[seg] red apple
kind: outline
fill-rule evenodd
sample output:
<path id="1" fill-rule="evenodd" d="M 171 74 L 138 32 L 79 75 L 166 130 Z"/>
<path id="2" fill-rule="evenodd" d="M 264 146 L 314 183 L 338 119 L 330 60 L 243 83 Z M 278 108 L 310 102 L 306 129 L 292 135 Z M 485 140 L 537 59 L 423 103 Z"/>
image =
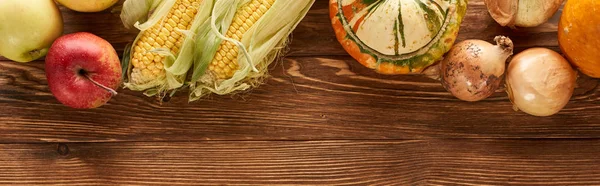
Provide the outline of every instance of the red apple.
<path id="1" fill-rule="evenodd" d="M 118 88 L 121 82 L 122 76 L 122 71 L 119 58 L 115 50 L 109 42 L 93 34 L 84 32 L 80 32 L 61 36 L 52 44 L 46 57 L 45 70 L 49 87 L 53 95 L 63 104 L 75 108 L 95 108 L 103 105 L 110 100 L 112 96 L 116 94 L 114 90 Z"/>

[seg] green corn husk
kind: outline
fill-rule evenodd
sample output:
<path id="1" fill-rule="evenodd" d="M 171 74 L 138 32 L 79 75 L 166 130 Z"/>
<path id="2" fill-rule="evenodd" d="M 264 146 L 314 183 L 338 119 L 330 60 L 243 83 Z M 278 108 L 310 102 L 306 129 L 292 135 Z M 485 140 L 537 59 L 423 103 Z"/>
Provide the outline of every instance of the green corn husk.
<path id="1" fill-rule="evenodd" d="M 168 49 L 160 48 L 150 51 L 165 56 L 163 62 L 165 71 L 165 75 L 148 82 L 141 84 L 136 84 L 130 81 L 130 77 L 133 66 L 129 61 L 132 56 L 124 56 L 123 64 L 127 64 L 127 78 L 125 81 L 125 87 L 136 91 L 143 91 L 148 96 L 158 95 L 163 96 L 169 91 L 174 91 L 184 85 L 188 71 L 191 67 L 193 63 L 193 59 L 195 48 L 194 44 L 195 40 L 194 36 L 200 25 L 210 19 L 210 13 L 212 9 L 214 1 L 210 0 L 205 0 L 200 3 L 199 11 L 193 19 L 191 29 L 187 30 L 175 29 L 182 33 L 185 38 L 178 54 L 174 54 Z M 134 27 L 141 31 L 133 42 L 136 43 L 146 30 L 158 23 L 161 19 L 167 15 L 169 11 L 175 4 L 176 0 L 126 0 L 120 16 L 126 29 Z M 131 54 L 134 49 L 130 48 Z"/>
<path id="2" fill-rule="evenodd" d="M 227 31 L 238 8 L 251 0 L 219 0 L 215 2 L 210 19 L 203 22 L 197 31 L 195 47 L 193 73 L 190 82 L 190 93 L 189 100 L 194 101 L 212 93 L 220 95 L 230 94 L 239 91 L 248 89 L 259 85 L 268 72 L 267 67 L 280 56 L 287 43 L 288 37 L 298 24 L 306 15 L 315 0 L 276 0 L 271 7 L 244 35 L 239 42 L 235 42 L 230 38 L 224 36 Z M 208 65 L 212 60 L 219 46 L 225 40 L 231 41 L 239 47 L 239 53 L 237 61 L 239 65 L 239 69 L 234 73 L 233 77 L 223 80 L 219 80 L 210 73 L 206 73 Z"/>

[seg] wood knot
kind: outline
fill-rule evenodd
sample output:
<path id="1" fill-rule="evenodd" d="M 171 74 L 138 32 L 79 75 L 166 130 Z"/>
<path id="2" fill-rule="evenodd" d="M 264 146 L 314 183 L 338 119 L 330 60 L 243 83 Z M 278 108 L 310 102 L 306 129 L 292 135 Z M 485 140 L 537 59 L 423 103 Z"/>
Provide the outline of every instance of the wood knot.
<path id="1" fill-rule="evenodd" d="M 169 102 L 171 99 L 171 97 L 169 96 L 164 96 L 161 100 L 161 102 Z"/>
<path id="2" fill-rule="evenodd" d="M 61 143 L 59 143 L 57 149 L 57 153 L 60 155 L 64 156 L 68 155 L 70 150 L 69 151 L 69 147 L 65 144 Z"/>

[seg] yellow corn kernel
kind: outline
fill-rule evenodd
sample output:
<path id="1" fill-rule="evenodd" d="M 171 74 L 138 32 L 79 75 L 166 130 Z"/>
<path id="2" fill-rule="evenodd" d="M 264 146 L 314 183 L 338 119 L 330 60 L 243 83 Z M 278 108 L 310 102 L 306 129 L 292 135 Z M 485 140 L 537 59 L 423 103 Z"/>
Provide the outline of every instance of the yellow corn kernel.
<path id="1" fill-rule="evenodd" d="M 175 28 L 186 29 L 190 29 L 192 19 L 197 14 L 200 3 L 203 0 L 177 0 L 175 4 L 166 16 L 161 19 L 158 23 L 142 33 L 139 40 L 134 45 L 131 57 L 133 68 L 131 72 L 131 82 L 137 84 L 143 84 L 165 75 L 164 66 L 163 62 L 164 57 L 151 51 L 158 48 L 165 48 L 177 55 L 182 42 L 184 39 L 182 34 L 175 30 Z"/>
<path id="2" fill-rule="evenodd" d="M 257 22 L 267 11 L 271 7 L 275 0 L 252 0 L 238 9 L 230 26 L 225 36 L 239 41 L 249 28 Z M 209 65 L 208 69 L 220 79 L 227 79 L 232 77 L 239 67 L 237 60 L 238 56 L 238 47 L 234 44 L 228 41 L 223 41 L 220 45 L 216 54 L 212 61 Z"/>

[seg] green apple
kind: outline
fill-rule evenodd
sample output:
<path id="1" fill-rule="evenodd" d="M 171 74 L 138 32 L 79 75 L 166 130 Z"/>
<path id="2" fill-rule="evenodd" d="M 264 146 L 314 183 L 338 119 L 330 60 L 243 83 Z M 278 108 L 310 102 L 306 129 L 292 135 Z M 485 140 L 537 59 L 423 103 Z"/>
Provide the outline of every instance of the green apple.
<path id="1" fill-rule="evenodd" d="M 104 10 L 112 6 L 118 2 L 120 0 L 57 0 L 59 3 L 72 10 L 80 12 L 99 12 Z"/>
<path id="2" fill-rule="evenodd" d="M 63 25 L 61 13 L 53 0 L 0 0 L 0 55 L 12 60 L 20 62 L 27 62 L 35 60 L 45 56 L 49 48 L 52 44 L 54 40 L 61 36 L 63 31 Z"/>

